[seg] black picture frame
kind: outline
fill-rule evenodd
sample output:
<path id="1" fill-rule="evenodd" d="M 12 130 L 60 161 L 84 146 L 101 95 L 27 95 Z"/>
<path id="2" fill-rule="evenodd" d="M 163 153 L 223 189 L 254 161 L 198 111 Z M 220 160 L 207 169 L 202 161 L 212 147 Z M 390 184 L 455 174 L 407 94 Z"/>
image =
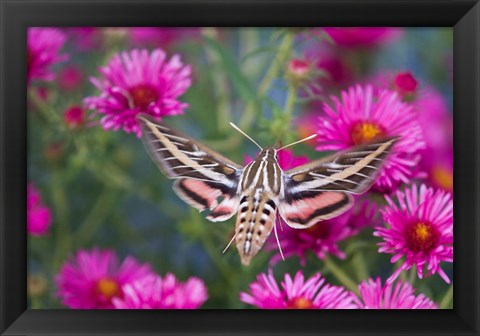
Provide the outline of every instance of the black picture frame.
<path id="1" fill-rule="evenodd" d="M 344 0 L 314 1 L 237 1 L 191 0 L 164 1 L 126 0 L 110 1 L 0 0 L 1 41 L 0 84 L 0 137 L 1 159 L 0 182 L 0 254 L 0 332 L 4 335 L 68 335 L 225 334 L 394 334 L 479 335 L 480 228 L 479 211 L 480 65 L 480 4 L 474 0 L 442 1 L 421 0 L 411 1 Z M 398 311 L 375 310 L 343 311 L 333 310 L 321 311 L 204 310 L 194 311 L 135 311 L 27 310 L 26 281 L 26 187 L 27 182 L 26 79 L 26 30 L 28 26 L 161 26 L 417 26 L 454 27 L 454 213 L 455 225 L 454 310 Z"/>

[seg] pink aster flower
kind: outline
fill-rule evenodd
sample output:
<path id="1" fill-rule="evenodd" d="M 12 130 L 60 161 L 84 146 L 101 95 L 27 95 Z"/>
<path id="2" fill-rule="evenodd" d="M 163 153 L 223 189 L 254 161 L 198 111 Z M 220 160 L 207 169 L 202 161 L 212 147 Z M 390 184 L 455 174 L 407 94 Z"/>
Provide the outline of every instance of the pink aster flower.
<path id="1" fill-rule="evenodd" d="M 423 278 L 425 265 L 427 277 L 437 273 L 449 284 L 449 278 L 440 267 L 441 262 L 453 262 L 453 204 L 452 195 L 442 190 L 435 190 L 424 185 L 418 187 L 414 185 L 404 191 L 397 191 L 395 195 L 398 206 L 391 197 L 385 196 L 388 204 L 381 212 L 388 227 L 377 226 L 374 235 L 384 240 L 378 244 L 380 253 L 388 253 L 393 254 L 390 262 L 394 263 L 402 258 L 406 258 L 403 263 L 386 282 L 392 283 L 401 272 L 416 266 L 418 277 Z"/>
<path id="2" fill-rule="evenodd" d="M 54 74 L 51 70 L 51 67 L 55 64 L 64 61 L 69 57 L 66 55 L 60 54 L 60 50 L 64 45 L 66 38 L 64 34 L 60 30 L 53 28 L 29 28 L 27 35 L 27 82 L 29 83 L 35 79 L 49 81 L 54 80 Z"/>
<path id="3" fill-rule="evenodd" d="M 377 280 L 369 279 L 368 281 L 364 281 L 359 285 L 360 297 L 358 304 L 361 309 L 437 309 L 438 307 L 434 302 L 422 294 L 415 296 L 415 290 L 409 283 L 405 282 L 403 283 L 399 281 L 395 286 L 393 283 L 388 283 L 382 286 L 380 278 L 375 279 Z"/>
<path id="4" fill-rule="evenodd" d="M 430 185 L 441 188 L 449 192 L 453 192 L 453 119 L 447 102 L 443 95 L 432 87 L 426 87 L 418 96 L 415 102 L 420 124 L 422 128 L 427 147 L 422 151 L 420 165 L 420 169 L 425 172 L 426 178 Z"/>
<path id="5" fill-rule="evenodd" d="M 153 273 L 148 264 L 140 264 L 133 257 L 128 257 L 120 264 L 117 256 L 112 250 L 100 250 L 95 248 L 89 251 L 81 250 L 71 259 L 63 264 L 55 279 L 57 290 L 57 295 L 62 303 L 68 307 L 76 309 L 106 309 L 113 308 L 112 299 L 116 297 L 120 298 L 124 296 L 123 288 L 126 284 L 131 283 Z"/>
<path id="6" fill-rule="evenodd" d="M 425 173 L 428 184 L 434 187 L 439 188 L 451 193 L 453 192 L 453 146 L 450 150 L 439 152 L 425 150 L 422 156 L 422 160 L 420 166 Z"/>
<path id="7" fill-rule="evenodd" d="M 169 273 L 163 278 L 157 275 L 150 275 L 134 282 L 124 285 L 122 289 L 124 294 L 123 298 L 114 298 L 113 303 L 116 309 L 195 309 L 200 307 L 207 299 L 207 290 L 202 280 L 195 277 L 191 277 L 184 283 L 179 282 L 174 275 Z"/>
<path id="8" fill-rule="evenodd" d="M 164 116 L 180 114 L 189 106 L 177 99 L 187 90 L 191 84 L 190 76 L 191 72 L 190 66 L 182 63 L 179 56 L 175 54 L 168 62 L 165 53 L 162 49 L 156 49 L 151 52 L 135 49 L 129 52 L 124 52 L 114 55 L 106 67 L 100 68 L 101 78 L 91 78 L 92 83 L 102 92 L 99 96 L 88 97 L 83 100 L 87 108 L 97 110 L 97 113 L 102 114 L 101 123 L 105 130 L 117 130 L 121 128 L 128 133 L 133 132 L 139 137 L 141 136 L 141 129 L 135 118 L 138 113 L 147 113 L 159 121 Z"/>
<path id="9" fill-rule="evenodd" d="M 321 273 L 317 273 L 306 281 L 301 271 L 298 271 L 293 280 L 289 274 L 285 275 L 284 280 L 279 286 L 274 277 L 271 269 L 267 275 L 263 273 L 257 276 L 257 280 L 249 285 L 249 293 L 244 292 L 240 293 L 240 300 L 246 303 L 262 309 L 354 309 L 358 308 L 355 302 L 355 295 L 350 292 L 343 287 L 335 286 L 325 283 L 325 279 L 321 277 Z"/>
<path id="10" fill-rule="evenodd" d="M 393 41 L 400 37 L 403 33 L 402 29 L 386 27 L 323 27 L 324 32 L 330 36 L 338 46 L 349 48 L 371 47 Z"/>
<path id="11" fill-rule="evenodd" d="M 376 89 L 379 93 L 382 89 L 388 88 L 396 91 L 406 99 L 413 100 L 412 104 L 416 110 L 418 121 L 421 127 L 426 146 L 420 153 L 421 157 L 418 167 L 413 171 L 418 171 L 417 177 L 426 178 L 431 186 L 438 187 L 451 192 L 453 191 L 453 121 L 449 106 L 442 94 L 432 87 L 426 86 L 419 90 L 417 81 L 410 72 L 400 72 L 395 75 L 388 73 L 379 73 L 370 80 L 375 83 Z"/>
<path id="12" fill-rule="evenodd" d="M 441 93 L 432 87 L 428 86 L 419 94 L 418 98 L 415 102 L 415 107 L 418 114 L 419 121 L 423 131 L 425 141 L 427 145 L 426 150 L 432 150 L 437 152 L 443 152 L 450 151 L 453 147 L 453 123 L 452 116 L 450 109 L 446 100 Z"/>
<path id="13" fill-rule="evenodd" d="M 30 235 L 37 236 L 41 236 L 46 235 L 51 224 L 52 218 L 51 212 L 49 208 L 45 206 L 42 202 L 40 193 L 32 183 L 27 186 L 27 231 Z"/>
<path id="14" fill-rule="evenodd" d="M 379 191 L 390 191 L 401 183 L 408 183 L 415 175 L 415 169 L 420 159 L 419 152 L 426 147 L 415 109 L 409 104 L 402 102 L 397 93 L 382 89 L 378 94 L 374 94 L 372 86 L 363 87 L 358 85 L 340 93 L 342 98 L 332 97 L 333 107 L 325 103 L 324 108 L 325 115 L 319 117 L 317 150 L 341 150 L 365 143 L 381 137 L 396 136 L 400 137 L 386 160 L 374 186 Z"/>

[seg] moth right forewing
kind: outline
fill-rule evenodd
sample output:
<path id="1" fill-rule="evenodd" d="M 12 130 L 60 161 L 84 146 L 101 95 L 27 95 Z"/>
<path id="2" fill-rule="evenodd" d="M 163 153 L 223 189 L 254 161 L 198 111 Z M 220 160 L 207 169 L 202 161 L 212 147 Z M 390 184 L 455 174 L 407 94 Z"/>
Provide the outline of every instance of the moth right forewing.
<path id="1" fill-rule="evenodd" d="M 389 153 L 389 151 L 398 138 L 388 138 L 367 144 L 355 147 L 346 151 L 295 168 L 287 171 L 284 178 L 286 193 L 291 193 L 302 192 L 306 190 L 317 191 L 341 191 L 356 194 L 360 194 L 366 191 L 375 181 L 381 167 Z"/>

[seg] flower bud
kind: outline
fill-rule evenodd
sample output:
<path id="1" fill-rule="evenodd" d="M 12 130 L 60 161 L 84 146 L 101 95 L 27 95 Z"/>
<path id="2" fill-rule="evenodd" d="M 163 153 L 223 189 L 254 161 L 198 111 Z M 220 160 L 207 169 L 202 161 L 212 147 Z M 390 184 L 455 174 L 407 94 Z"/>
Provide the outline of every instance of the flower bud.
<path id="1" fill-rule="evenodd" d="M 64 113 L 64 121 L 67 126 L 72 129 L 77 129 L 82 127 L 85 123 L 85 111 L 79 106 L 71 106 L 71 107 L 67 109 Z"/>

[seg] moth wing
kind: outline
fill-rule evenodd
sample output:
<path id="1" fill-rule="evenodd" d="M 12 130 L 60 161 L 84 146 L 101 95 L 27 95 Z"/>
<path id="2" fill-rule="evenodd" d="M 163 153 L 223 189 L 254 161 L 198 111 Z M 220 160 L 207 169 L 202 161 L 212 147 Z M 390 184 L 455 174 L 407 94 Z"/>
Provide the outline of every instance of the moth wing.
<path id="1" fill-rule="evenodd" d="M 210 210 L 206 218 L 212 221 L 222 221 L 231 217 L 237 210 L 239 201 L 237 193 L 239 181 L 243 171 L 243 167 L 228 159 L 201 143 L 177 131 L 162 123 L 157 122 L 145 115 L 139 115 L 137 118 L 142 127 L 142 136 L 143 142 L 152 159 L 168 178 L 177 179 L 174 185 L 174 190 L 181 199 L 201 211 Z"/>
<path id="2" fill-rule="evenodd" d="M 372 186 L 390 150 L 398 138 L 388 138 L 355 147 L 320 160 L 313 161 L 285 172 L 284 177 L 285 189 L 287 194 L 286 197 L 293 196 L 298 197 L 294 194 L 309 191 L 340 191 L 355 194 L 362 194 Z"/>
<path id="3" fill-rule="evenodd" d="M 224 221 L 232 217 L 236 212 L 239 206 L 239 198 L 235 190 L 223 188 L 219 187 L 219 184 L 209 182 L 190 178 L 182 178 L 175 181 L 173 188 L 177 195 L 188 204 L 200 211 L 208 210 L 206 217 L 210 221 L 215 222 Z"/>
<path id="4" fill-rule="evenodd" d="M 279 212 L 281 216 L 288 225 L 293 228 L 300 229 L 308 228 L 320 221 L 332 218 L 340 215 L 352 207 L 353 203 L 353 197 L 349 194 L 343 192 L 329 191 L 312 191 L 303 193 L 298 198 L 292 197 L 282 200 L 279 204 Z"/>
<path id="5" fill-rule="evenodd" d="M 279 213 L 289 226 L 296 228 L 307 228 L 319 221 L 336 217 L 350 208 L 353 204 L 352 194 L 362 194 L 372 186 L 390 150 L 398 138 L 386 138 L 352 148 L 320 160 L 314 161 L 287 171 L 283 173 L 284 189 L 284 194 L 279 205 Z"/>
<path id="6" fill-rule="evenodd" d="M 154 121 L 149 117 L 143 114 L 136 117 L 142 127 L 142 139 L 145 146 L 153 161 L 156 162 L 162 172 L 170 179 L 187 177 L 205 180 L 219 181 L 225 184 L 231 184 L 237 182 L 243 170 L 243 167 L 228 159 L 196 140 L 177 131 L 162 123 Z"/>

